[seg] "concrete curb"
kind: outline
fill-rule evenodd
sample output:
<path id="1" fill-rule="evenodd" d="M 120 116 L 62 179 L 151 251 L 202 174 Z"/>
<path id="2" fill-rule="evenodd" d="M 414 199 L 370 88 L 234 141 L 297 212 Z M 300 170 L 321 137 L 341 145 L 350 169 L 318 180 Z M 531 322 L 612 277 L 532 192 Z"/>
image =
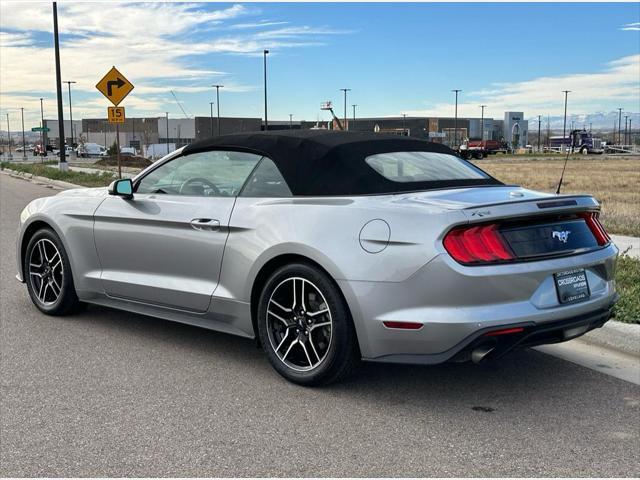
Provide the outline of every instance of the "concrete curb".
<path id="1" fill-rule="evenodd" d="M 85 188 L 85 187 L 67 182 L 56 180 L 50 179 L 45 177 L 37 176 L 33 174 L 26 172 L 17 171 L 10 168 L 5 167 L 1 172 L 1 173 L 17 178 L 42 184 L 52 186 L 50 187 L 63 190 L 81 188 Z"/>
<path id="2" fill-rule="evenodd" d="M 623 353 L 640 358 L 640 324 L 630 324 L 611 320 L 605 324 L 602 328 L 596 329 L 579 338 L 583 342 L 588 344 Z"/>

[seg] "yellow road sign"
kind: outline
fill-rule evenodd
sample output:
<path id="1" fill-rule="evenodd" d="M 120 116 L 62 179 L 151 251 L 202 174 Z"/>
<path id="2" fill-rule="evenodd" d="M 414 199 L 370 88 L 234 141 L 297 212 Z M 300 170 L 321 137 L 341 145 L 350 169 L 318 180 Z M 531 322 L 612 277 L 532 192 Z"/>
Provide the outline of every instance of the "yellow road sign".
<path id="1" fill-rule="evenodd" d="M 129 94 L 134 87 L 114 66 L 98 83 L 96 87 L 100 92 L 116 106 Z"/>
<path id="2" fill-rule="evenodd" d="M 125 123 L 125 107 L 108 107 L 108 123 Z"/>

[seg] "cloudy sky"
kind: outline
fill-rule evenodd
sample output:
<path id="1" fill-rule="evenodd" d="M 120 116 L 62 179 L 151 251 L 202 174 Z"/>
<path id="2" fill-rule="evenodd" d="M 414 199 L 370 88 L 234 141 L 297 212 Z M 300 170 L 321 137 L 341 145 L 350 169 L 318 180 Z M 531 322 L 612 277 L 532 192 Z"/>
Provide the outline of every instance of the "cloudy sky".
<path id="1" fill-rule="evenodd" d="M 74 117 L 104 117 L 107 103 L 94 86 L 113 64 L 136 86 L 124 103 L 128 116 L 157 116 L 168 110 L 172 116 L 183 116 L 171 93 L 172 89 L 190 115 L 209 115 L 209 102 L 215 99 L 212 83 L 221 83 L 221 115 L 262 117 L 263 112 L 262 49 L 269 48 L 269 117 L 273 119 L 304 119 L 329 118 L 318 109 L 321 101 L 332 100 L 342 107 L 341 87 L 351 88 L 348 104 L 356 103 L 358 116 L 397 115 L 453 115 L 451 88 L 461 88 L 459 114 L 479 116 L 479 104 L 487 104 L 486 115 L 501 118 L 505 110 L 524 111 L 527 116 L 563 114 L 563 90 L 570 89 L 569 114 L 578 115 L 612 111 L 620 107 L 629 112 L 640 112 L 640 9 L 636 3 L 505 4 L 257 3 L 86 3 L 58 2 L 63 80 L 73 80 Z M 55 117 L 55 76 L 50 2 L 15 2 L 3 0 L 0 6 L 0 110 L 19 117 L 19 107 L 24 107 L 29 126 L 39 118 L 39 97 L 45 97 L 45 117 Z"/>

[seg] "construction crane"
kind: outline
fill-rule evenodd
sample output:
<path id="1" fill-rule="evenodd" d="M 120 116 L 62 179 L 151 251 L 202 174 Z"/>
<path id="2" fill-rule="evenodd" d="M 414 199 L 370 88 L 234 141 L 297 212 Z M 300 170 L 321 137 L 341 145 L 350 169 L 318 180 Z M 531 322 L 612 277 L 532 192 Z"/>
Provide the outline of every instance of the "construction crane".
<path id="1" fill-rule="evenodd" d="M 176 95 L 173 90 L 170 90 L 171 93 L 177 104 L 186 118 L 190 118 L 190 117 L 187 113 L 178 99 Z"/>
<path id="2" fill-rule="evenodd" d="M 340 130 L 343 131 L 345 130 L 340 120 L 335 114 L 333 110 L 332 103 L 331 101 L 329 101 L 321 103 L 321 110 L 325 110 L 328 111 L 332 114 L 333 118 L 336 122 Z"/>

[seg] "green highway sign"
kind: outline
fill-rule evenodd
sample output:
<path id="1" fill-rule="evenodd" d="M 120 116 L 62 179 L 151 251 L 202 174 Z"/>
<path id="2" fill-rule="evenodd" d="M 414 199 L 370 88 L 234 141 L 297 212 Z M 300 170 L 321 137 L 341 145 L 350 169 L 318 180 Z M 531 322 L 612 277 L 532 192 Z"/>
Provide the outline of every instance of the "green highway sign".
<path id="1" fill-rule="evenodd" d="M 51 130 L 47 127 L 34 127 L 30 129 L 32 130 L 30 131 L 35 132 L 48 132 Z"/>

